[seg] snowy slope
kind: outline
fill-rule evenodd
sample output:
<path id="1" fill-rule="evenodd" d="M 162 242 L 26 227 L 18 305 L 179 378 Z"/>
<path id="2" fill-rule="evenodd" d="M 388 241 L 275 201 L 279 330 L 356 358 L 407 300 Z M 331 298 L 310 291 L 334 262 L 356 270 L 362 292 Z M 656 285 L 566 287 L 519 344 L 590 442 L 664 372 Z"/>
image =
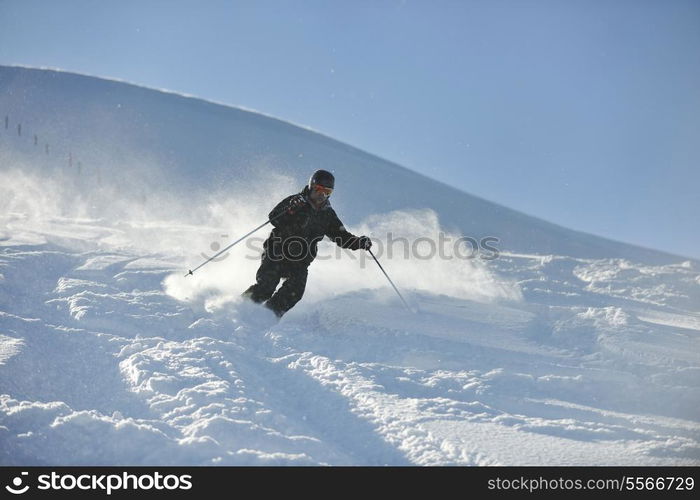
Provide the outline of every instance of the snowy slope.
<path id="1" fill-rule="evenodd" d="M 427 207 L 438 213 L 442 227 L 479 239 L 486 236 L 498 236 L 501 248 L 518 252 L 567 255 L 586 258 L 625 258 L 654 263 L 674 263 L 676 256 L 628 245 L 566 229 L 470 195 L 312 131 L 258 114 L 171 93 L 158 92 L 137 86 L 61 72 L 0 66 L 0 126 L 11 149 L 0 148 L 4 163 L 21 163 L 24 170 L 40 170 L 45 174 L 67 176 L 94 205 L 107 198 L 111 204 L 127 199 L 141 203 L 152 214 L 170 214 L 183 203 L 199 208 L 213 201 L 244 197 L 259 201 L 261 185 L 272 191 L 297 189 L 317 167 L 332 170 L 339 181 L 334 204 L 349 224 L 357 224 L 371 214 Z M 173 197 L 181 198 L 175 206 L 161 207 Z M 151 199 L 165 186 L 169 196 Z M 9 129 L 2 129 L 2 118 L 9 117 Z M 17 135 L 16 126 L 24 126 L 22 141 Z M 204 212 L 201 218 L 189 218 L 199 223 L 212 213 Z M 465 165 L 465 169 L 477 169 L 480 165 Z M 44 154 L 44 145 L 49 144 L 49 155 Z M 74 201 L 74 190 L 65 195 Z M 80 162 L 82 175 L 75 177 Z M 179 218 L 192 215 L 186 210 Z"/>
<path id="2" fill-rule="evenodd" d="M 669 465 L 700 464 L 700 263 L 567 230 L 462 193 L 310 131 L 257 114 L 120 83 L 50 71 L 0 67 L 0 121 L 8 116 L 7 129 L 0 124 L 0 456 L 1 464 L 258 464 Z M 388 230 L 411 241 L 443 231 L 451 237 L 496 235 L 502 238 L 499 259 L 471 259 L 379 257 L 418 313 L 407 313 L 372 262 L 347 254 L 314 262 L 304 300 L 275 326 L 264 310 L 240 302 L 238 296 L 254 277 L 257 247 L 241 247 L 185 279 L 183 272 L 262 221 L 275 200 L 298 189 L 310 170 L 331 167 L 339 176 L 333 204 L 351 230 L 385 241 Z M 335 249 L 328 243 L 322 249 L 329 258 Z"/>

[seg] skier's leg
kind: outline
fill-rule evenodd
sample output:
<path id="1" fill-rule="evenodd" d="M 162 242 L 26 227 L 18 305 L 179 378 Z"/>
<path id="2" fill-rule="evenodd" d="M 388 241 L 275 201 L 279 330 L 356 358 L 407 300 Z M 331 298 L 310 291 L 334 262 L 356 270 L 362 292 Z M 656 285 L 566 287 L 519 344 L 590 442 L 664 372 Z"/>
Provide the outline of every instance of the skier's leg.
<path id="1" fill-rule="evenodd" d="M 304 293 L 308 274 L 308 267 L 301 265 L 297 265 L 285 270 L 283 274 L 288 276 L 278 291 L 267 301 L 265 305 L 272 310 L 280 317 L 295 305 L 302 297 Z"/>
<path id="2" fill-rule="evenodd" d="M 256 274 L 256 283 L 249 287 L 242 295 L 258 303 L 264 302 L 272 296 L 281 278 L 281 269 L 280 264 L 269 259 L 264 256 L 260 266 Z"/>

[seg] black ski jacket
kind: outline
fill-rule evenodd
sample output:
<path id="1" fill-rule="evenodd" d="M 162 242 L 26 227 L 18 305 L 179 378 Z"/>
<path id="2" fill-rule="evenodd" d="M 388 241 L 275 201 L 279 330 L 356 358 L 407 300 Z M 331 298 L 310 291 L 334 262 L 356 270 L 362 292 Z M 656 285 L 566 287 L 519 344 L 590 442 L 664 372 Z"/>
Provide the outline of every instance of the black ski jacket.
<path id="1" fill-rule="evenodd" d="M 309 199 L 309 189 L 307 185 L 300 193 L 308 202 L 290 212 L 289 207 L 291 201 L 297 194 L 286 197 L 270 212 L 269 217 L 274 227 L 270 235 L 263 245 L 265 257 L 275 261 L 295 262 L 307 267 L 315 258 L 317 254 L 317 244 L 326 236 L 343 248 L 355 250 L 359 249 L 359 238 L 346 230 L 327 199 L 318 210 L 313 207 Z"/>

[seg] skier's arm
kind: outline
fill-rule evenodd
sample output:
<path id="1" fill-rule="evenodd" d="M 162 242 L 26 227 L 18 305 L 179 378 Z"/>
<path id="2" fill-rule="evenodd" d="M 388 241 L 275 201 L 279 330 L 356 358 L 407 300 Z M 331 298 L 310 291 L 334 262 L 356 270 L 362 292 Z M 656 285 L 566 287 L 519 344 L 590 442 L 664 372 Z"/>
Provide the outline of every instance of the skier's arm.
<path id="1" fill-rule="evenodd" d="M 358 237 L 347 231 L 335 213 L 331 214 L 331 221 L 328 227 L 326 234 L 329 238 L 342 248 L 347 248 L 353 250 L 357 250 L 364 247 L 364 237 Z"/>
<path id="2" fill-rule="evenodd" d="M 268 217 L 271 221 L 272 225 L 276 227 L 283 227 L 294 223 L 295 219 L 297 218 L 295 209 L 290 210 L 291 201 L 298 195 L 291 195 L 282 200 L 269 214 Z"/>

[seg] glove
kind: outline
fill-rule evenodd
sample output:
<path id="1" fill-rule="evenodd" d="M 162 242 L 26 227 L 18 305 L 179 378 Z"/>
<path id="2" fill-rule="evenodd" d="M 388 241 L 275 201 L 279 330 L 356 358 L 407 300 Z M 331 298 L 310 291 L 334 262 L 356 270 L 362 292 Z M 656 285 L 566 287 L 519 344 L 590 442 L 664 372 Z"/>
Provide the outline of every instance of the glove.
<path id="1" fill-rule="evenodd" d="M 366 236 L 361 236 L 358 240 L 358 249 L 368 250 L 372 247 L 372 243 L 370 238 Z"/>
<path id="2" fill-rule="evenodd" d="M 290 214 L 294 214 L 296 210 L 302 207 L 307 202 L 304 196 L 299 194 L 293 197 L 290 201 L 287 211 Z"/>

